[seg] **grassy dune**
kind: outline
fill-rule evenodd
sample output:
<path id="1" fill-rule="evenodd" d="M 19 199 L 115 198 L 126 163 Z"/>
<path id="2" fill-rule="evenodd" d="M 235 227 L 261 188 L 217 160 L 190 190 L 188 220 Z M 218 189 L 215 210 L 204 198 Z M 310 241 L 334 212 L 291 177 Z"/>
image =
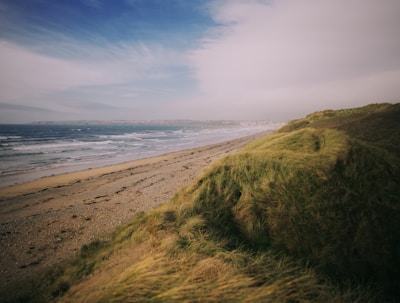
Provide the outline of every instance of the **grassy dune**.
<path id="1" fill-rule="evenodd" d="M 195 183 L 175 195 L 171 201 L 150 212 L 137 214 L 129 224 L 119 227 L 107 241 L 96 241 L 82 248 L 80 256 L 65 262 L 33 281 L 24 283 L 24 287 L 11 288 L 8 294 L 1 296 L 15 302 L 79 301 L 88 302 L 380 302 L 400 299 L 395 290 L 400 288 L 400 105 L 378 104 L 356 109 L 318 112 L 290 123 L 278 131 L 249 145 L 239 153 L 226 157 L 201 175 Z"/>

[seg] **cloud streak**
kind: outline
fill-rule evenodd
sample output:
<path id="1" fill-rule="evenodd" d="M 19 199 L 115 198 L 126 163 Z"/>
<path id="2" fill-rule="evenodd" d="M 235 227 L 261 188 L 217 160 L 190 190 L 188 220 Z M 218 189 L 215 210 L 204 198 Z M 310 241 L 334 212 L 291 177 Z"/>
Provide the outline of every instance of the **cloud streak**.
<path id="1" fill-rule="evenodd" d="M 53 111 L 51 116 L 37 109 L 32 119 L 101 119 L 261 119 L 284 120 L 295 118 L 316 110 L 359 106 L 373 102 L 398 102 L 400 98 L 400 41 L 398 37 L 400 6 L 399 0 L 339 0 L 333 1 L 297 0 L 216 0 L 187 2 L 179 0 L 167 2 L 157 0 L 112 2 L 97 0 L 82 0 L 74 2 L 39 1 L 36 8 L 7 0 L 0 0 L 0 101 L 4 109 L 0 114 L 0 122 L 29 121 L 29 106 Z"/>
<path id="2" fill-rule="evenodd" d="M 34 102 L 43 108 L 50 108 L 55 111 L 64 112 L 75 111 L 79 104 L 95 104 L 99 106 L 80 106 L 82 110 L 89 116 L 100 111 L 109 111 L 102 116 L 109 117 L 110 110 L 120 108 L 120 113 L 135 107 L 135 102 L 146 102 L 146 94 L 150 94 L 157 99 L 157 92 L 164 96 L 166 88 L 164 82 L 173 84 L 185 69 L 181 53 L 175 50 L 166 48 L 158 44 L 133 43 L 111 44 L 104 46 L 90 45 L 69 39 L 65 39 L 49 44 L 36 46 L 35 50 L 0 40 L 0 64 L 2 68 L 0 75 L 0 102 L 21 105 Z M 8 117 L 0 115 L 3 122 Z"/>
<path id="3" fill-rule="evenodd" d="M 212 98 L 230 100 L 246 99 L 246 104 L 264 110 L 279 108 L 281 112 L 286 108 L 311 110 L 340 103 L 354 104 L 376 101 L 378 97 L 392 101 L 400 97 L 400 87 L 394 79 L 400 79 L 400 40 L 398 36 L 399 21 L 398 16 L 400 5 L 398 1 L 386 0 L 378 2 L 371 0 L 337 1 L 303 1 L 283 0 L 279 1 L 216 1 L 211 9 L 215 21 L 221 26 L 213 32 L 211 38 L 204 39 L 200 48 L 191 53 L 194 74 L 204 95 Z"/>
<path id="4" fill-rule="evenodd" d="M 0 64 L 2 67 L 2 72 L 0 75 L 0 88 L 2 100 L 13 100 L 26 97 L 31 97 L 60 90 L 66 90 L 78 86 L 92 85 L 96 83 L 100 83 L 105 80 L 105 76 L 102 71 L 83 66 L 75 62 L 69 62 L 41 55 L 10 43 L 0 42 Z"/>
<path id="5" fill-rule="evenodd" d="M 53 113 L 53 111 L 47 109 L 34 106 L 24 105 L 11 104 L 5 103 L 0 103 L 0 109 L 3 111 L 17 111 L 21 110 L 25 111 L 44 112 L 49 112 Z"/>

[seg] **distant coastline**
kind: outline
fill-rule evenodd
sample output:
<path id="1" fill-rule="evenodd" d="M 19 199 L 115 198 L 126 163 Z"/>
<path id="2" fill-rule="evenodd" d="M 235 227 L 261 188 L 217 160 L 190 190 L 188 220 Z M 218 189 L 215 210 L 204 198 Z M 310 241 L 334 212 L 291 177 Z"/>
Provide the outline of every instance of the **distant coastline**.
<path id="1" fill-rule="evenodd" d="M 285 123 L 280 121 L 260 120 L 201 120 L 179 119 L 170 120 L 165 120 L 77 120 L 55 121 L 37 121 L 25 123 L 23 124 L 34 125 L 163 125 L 196 126 L 222 126 L 220 125 L 229 126 L 260 126 L 277 125 L 281 125 Z"/>
<path id="2" fill-rule="evenodd" d="M 46 176 L 115 164 L 152 157 L 171 152 L 213 144 L 242 137 L 260 132 L 275 130 L 281 123 L 263 122 L 213 121 L 165 120 L 161 120 L 152 124 L 148 121 L 66 121 L 64 125 L 60 122 L 38 122 L 31 124 L 7 125 L 0 125 L 0 156 L 2 160 L 0 164 L 0 187 L 6 187 L 15 184 L 19 184 Z"/>

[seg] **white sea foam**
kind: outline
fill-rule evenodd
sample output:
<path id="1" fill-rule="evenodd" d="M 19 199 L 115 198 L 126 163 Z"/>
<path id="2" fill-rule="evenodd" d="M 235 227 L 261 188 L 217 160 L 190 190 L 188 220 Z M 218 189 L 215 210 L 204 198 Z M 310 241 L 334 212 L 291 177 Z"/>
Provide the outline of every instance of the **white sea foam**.
<path id="1" fill-rule="evenodd" d="M 37 144 L 21 145 L 13 147 L 13 150 L 18 151 L 48 151 L 46 152 L 55 151 L 67 151 L 71 149 L 77 150 L 81 150 L 82 148 L 87 147 L 96 148 L 96 146 L 101 146 L 113 144 L 114 142 L 110 140 L 105 141 L 97 141 L 99 142 L 94 141 L 90 142 L 80 141 L 74 141 L 70 142 L 66 141 L 61 141 L 49 144 Z"/>
<path id="2" fill-rule="evenodd" d="M 5 141 L 5 140 L 14 139 L 20 139 L 23 137 L 19 136 L 0 136 L 0 140 Z"/>
<path id="3" fill-rule="evenodd" d="M 0 134 L 0 186 L 2 187 L 52 174 L 96 167 L 149 157 L 156 156 L 164 153 L 216 143 L 241 137 L 262 131 L 276 129 L 280 124 L 239 123 L 234 124 L 228 123 L 191 124 L 183 126 L 175 126 L 171 124 L 161 125 L 92 125 L 83 127 L 63 125 L 44 125 L 22 126 L 10 128 L 7 134 L 7 127 L 2 126 Z"/>

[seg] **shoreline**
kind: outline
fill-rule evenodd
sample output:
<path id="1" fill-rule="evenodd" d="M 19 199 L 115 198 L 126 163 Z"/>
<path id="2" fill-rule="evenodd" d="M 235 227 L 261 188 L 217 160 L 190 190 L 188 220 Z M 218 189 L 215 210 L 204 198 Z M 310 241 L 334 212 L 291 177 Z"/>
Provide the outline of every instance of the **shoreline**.
<path id="1" fill-rule="evenodd" d="M 149 210 L 164 202 L 169 201 L 175 193 L 193 182 L 202 171 L 207 168 L 216 160 L 231 153 L 239 151 L 242 147 L 256 139 L 264 136 L 271 131 L 267 131 L 233 140 L 170 153 L 159 156 L 91 169 L 46 177 L 29 182 L 0 189 L 0 285 L 6 286 L 10 283 L 31 276 L 44 269 L 76 254 L 82 246 L 98 238 L 106 237 L 117 226 L 126 222 L 137 212 Z"/>
<path id="2" fill-rule="evenodd" d="M 269 123 L 268 125 L 258 126 L 242 126 L 233 128 L 229 131 L 225 128 L 214 129 L 210 128 L 188 129 L 182 126 L 172 129 L 158 129 L 155 125 L 144 131 L 136 128 L 128 129 L 119 127 L 117 132 L 110 124 L 104 129 L 95 125 L 88 125 L 86 136 L 88 140 L 77 134 L 75 125 L 66 128 L 72 133 L 67 136 L 54 137 L 50 131 L 42 135 L 50 140 L 41 141 L 34 137 L 30 140 L 28 135 L 23 135 L 23 130 L 19 130 L 17 138 L 13 141 L 12 131 L 7 134 L 7 128 L 4 132 L 7 136 L 3 136 L 2 145 L 2 153 L 4 153 L 4 160 L 0 168 L 0 188 L 21 184 L 45 177 L 107 166 L 148 158 L 155 157 L 168 153 L 219 143 L 274 129 L 279 125 L 275 123 Z"/>

